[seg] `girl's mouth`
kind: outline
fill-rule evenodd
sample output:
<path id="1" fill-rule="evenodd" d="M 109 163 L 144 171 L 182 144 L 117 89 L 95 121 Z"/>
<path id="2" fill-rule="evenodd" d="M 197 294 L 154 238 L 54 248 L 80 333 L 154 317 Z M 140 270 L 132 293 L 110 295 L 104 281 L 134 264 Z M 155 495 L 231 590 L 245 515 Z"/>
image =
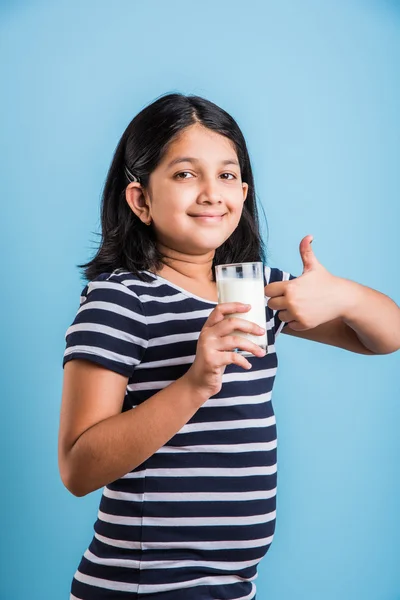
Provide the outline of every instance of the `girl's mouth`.
<path id="1" fill-rule="evenodd" d="M 221 215 L 209 216 L 193 216 L 193 218 L 194 218 L 201 222 L 206 223 L 216 223 L 221 222 L 225 214 Z"/>

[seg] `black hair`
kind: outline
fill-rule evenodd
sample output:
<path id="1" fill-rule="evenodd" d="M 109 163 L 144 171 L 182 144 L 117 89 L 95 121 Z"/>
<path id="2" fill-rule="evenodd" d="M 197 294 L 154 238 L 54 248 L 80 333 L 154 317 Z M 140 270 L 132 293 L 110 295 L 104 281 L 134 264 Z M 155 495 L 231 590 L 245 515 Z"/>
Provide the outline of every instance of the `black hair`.
<path id="1" fill-rule="evenodd" d="M 124 193 L 131 180 L 128 173 L 135 174 L 144 189 L 148 185 L 150 174 L 162 160 L 170 145 L 185 128 L 197 123 L 230 139 L 235 147 L 240 167 L 242 181 L 249 185 L 239 224 L 231 235 L 215 252 L 212 268 L 213 280 L 215 282 L 215 265 L 242 262 L 261 261 L 266 264 L 266 246 L 261 238 L 253 175 L 245 139 L 236 121 L 224 110 L 212 102 L 196 95 L 186 95 L 179 93 L 170 93 L 160 97 L 140 111 L 127 126 L 116 148 L 103 189 L 101 204 L 101 235 L 101 241 L 95 257 L 86 264 L 76 266 L 82 270 L 87 280 L 91 281 L 102 273 L 123 269 L 131 272 L 141 280 L 147 281 L 151 278 L 139 270 L 161 270 L 163 256 L 157 247 L 153 226 L 148 226 L 130 209 Z"/>

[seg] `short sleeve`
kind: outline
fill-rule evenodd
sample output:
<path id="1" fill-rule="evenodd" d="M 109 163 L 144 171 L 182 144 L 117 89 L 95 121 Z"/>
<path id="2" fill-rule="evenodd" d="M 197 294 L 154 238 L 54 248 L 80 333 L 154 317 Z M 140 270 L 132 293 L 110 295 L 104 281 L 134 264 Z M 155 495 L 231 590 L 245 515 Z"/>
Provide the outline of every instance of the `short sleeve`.
<path id="1" fill-rule="evenodd" d="M 134 291 L 121 283 L 107 279 L 101 280 L 102 276 L 92 281 L 82 290 L 79 309 L 73 322 L 65 334 L 66 346 L 63 359 L 63 368 L 68 361 L 77 358 L 90 360 L 122 375 L 131 377 L 135 368 L 141 361 L 148 344 L 147 324 L 141 301 Z"/>
<path id="2" fill-rule="evenodd" d="M 265 285 L 276 282 L 281 281 L 288 281 L 296 278 L 297 277 L 288 272 L 283 271 L 277 268 L 265 266 L 264 269 L 264 273 Z M 267 307 L 267 302 L 269 299 L 269 297 L 265 296 L 266 301 L 267 317 L 267 321 L 273 319 L 273 328 L 275 339 L 279 334 L 282 330 L 286 323 L 279 318 L 279 311 Z"/>

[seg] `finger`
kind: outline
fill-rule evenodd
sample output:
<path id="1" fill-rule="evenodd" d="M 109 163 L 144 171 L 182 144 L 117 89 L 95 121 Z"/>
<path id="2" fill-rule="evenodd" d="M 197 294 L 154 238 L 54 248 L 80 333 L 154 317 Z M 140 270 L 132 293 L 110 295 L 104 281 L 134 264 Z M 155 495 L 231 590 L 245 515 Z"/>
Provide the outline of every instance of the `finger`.
<path id="1" fill-rule="evenodd" d="M 290 322 L 294 322 L 294 316 L 287 310 L 282 310 L 277 312 L 277 314 L 280 320 L 280 321 L 289 323 Z"/>
<path id="2" fill-rule="evenodd" d="M 224 320 L 226 315 L 240 312 L 244 313 L 250 310 L 251 307 L 245 304 L 238 302 L 232 302 L 230 303 L 219 303 L 213 310 L 210 314 L 203 327 L 212 327 L 218 323 Z"/>
<path id="3" fill-rule="evenodd" d="M 214 326 L 214 331 L 217 336 L 221 337 L 226 336 L 230 334 L 236 330 L 242 331 L 246 333 L 250 333 L 257 336 L 265 335 L 265 328 L 261 328 L 258 324 L 248 320 L 235 316 L 228 316 Z"/>
<path id="4" fill-rule="evenodd" d="M 288 304 L 285 296 L 280 296 L 278 297 L 270 298 L 267 303 L 268 307 L 274 310 L 282 310 L 286 309 Z"/>
<path id="5" fill-rule="evenodd" d="M 239 353 L 231 351 L 227 351 L 223 352 L 219 352 L 221 364 L 221 366 L 226 366 L 230 364 L 235 364 L 244 368 L 247 370 L 251 369 L 252 365 L 250 361 L 247 360 L 244 356 Z"/>
<path id="6" fill-rule="evenodd" d="M 218 349 L 221 351 L 232 351 L 236 348 L 252 353 L 255 356 L 260 357 L 265 355 L 265 350 L 258 345 L 244 337 L 240 335 L 231 335 L 229 336 L 225 336 L 221 338 Z"/>
<path id="7" fill-rule="evenodd" d="M 288 323 L 287 322 L 287 327 L 288 327 L 294 331 L 304 331 L 308 329 L 301 325 L 300 324 L 298 321 L 294 320 L 293 320 Z"/>
<path id="8" fill-rule="evenodd" d="M 268 284 L 264 287 L 264 293 L 266 297 L 272 298 L 282 296 L 285 294 L 286 286 L 292 282 L 288 280 L 289 281 L 283 281 L 275 282 Z"/>

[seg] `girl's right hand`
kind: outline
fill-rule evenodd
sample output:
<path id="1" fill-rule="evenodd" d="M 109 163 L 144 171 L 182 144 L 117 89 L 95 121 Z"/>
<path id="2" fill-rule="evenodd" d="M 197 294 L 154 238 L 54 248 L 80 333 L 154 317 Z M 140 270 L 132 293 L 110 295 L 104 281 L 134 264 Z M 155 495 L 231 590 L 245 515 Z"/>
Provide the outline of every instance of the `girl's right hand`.
<path id="1" fill-rule="evenodd" d="M 241 336 L 231 335 L 234 330 L 238 330 L 257 335 L 261 335 L 266 331 L 250 321 L 235 316 L 224 318 L 228 314 L 249 311 L 250 307 L 242 303 L 236 302 L 218 304 L 210 314 L 201 331 L 198 339 L 195 360 L 183 377 L 189 384 L 209 398 L 219 392 L 222 387 L 222 376 L 227 364 L 236 364 L 248 370 L 252 365 L 244 356 L 233 351 L 237 348 L 250 352 L 259 357 L 265 356 L 265 352 L 261 347 Z"/>

